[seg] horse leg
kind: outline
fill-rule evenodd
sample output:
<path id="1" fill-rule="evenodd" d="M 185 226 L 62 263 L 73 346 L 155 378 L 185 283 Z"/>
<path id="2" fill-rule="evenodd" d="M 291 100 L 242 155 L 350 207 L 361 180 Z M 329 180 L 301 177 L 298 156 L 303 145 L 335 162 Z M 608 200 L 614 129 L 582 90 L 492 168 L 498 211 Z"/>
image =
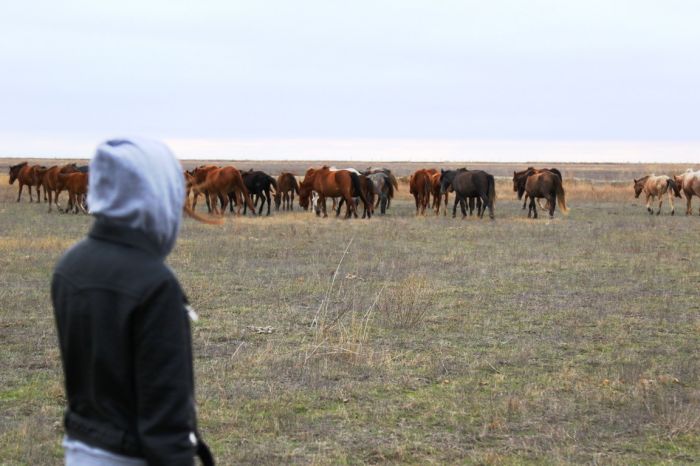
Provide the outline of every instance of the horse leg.
<path id="1" fill-rule="evenodd" d="M 48 212 L 50 213 L 52 208 L 53 198 L 52 200 L 53 191 L 49 189 L 46 189 L 47 192 L 48 190 Z"/>
<path id="2" fill-rule="evenodd" d="M 672 189 L 668 189 L 668 195 L 669 201 L 672 209 L 671 212 L 672 217 L 675 213 L 675 207 L 673 197 Z"/>
<path id="3" fill-rule="evenodd" d="M 660 215 L 662 205 L 663 201 L 663 197 L 661 194 L 657 197 L 659 197 L 659 204 L 658 209 L 656 214 L 657 216 Z"/>
<path id="4" fill-rule="evenodd" d="M 547 198 L 547 203 L 548 203 L 550 219 L 552 219 L 554 214 L 555 207 L 556 201 L 556 194 L 551 195 L 551 198 Z"/>
<path id="5" fill-rule="evenodd" d="M 452 218 L 456 218 L 456 211 L 457 205 L 459 201 L 459 196 L 456 194 L 455 193 L 455 198 L 453 206 L 453 211 Z"/>
<path id="6" fill-rule="evenodd" d="M 463 219 L 467 217 L 467 208 L 468 200 L 466 199 L 461 199 L 460 202 L 460 207 L 463 215 Z"/>
<path id="7" fill-rule="evenodd" d="M 20 202 L 20 200 L 23 188 L 23 185 L 21 181 L 19 181 L 19 190 L 17 200 L 16 202 Z"/>
<path id="8" fill-rule="evenodd" d="M 527 201 L 529 196 L 526 192 L 523 197 L 523 205 L 522 210 L 525 210 L 526 208 Z"/>
<path id="9" fill-rule="evenodd" d="M 647 212 L 648 210 L 649 214 L 653 214 L 653 211 L 651 207 L 651 200 L 653 200 L 653 196 L 648 194 L 646 196 L 646 202 Z"/>

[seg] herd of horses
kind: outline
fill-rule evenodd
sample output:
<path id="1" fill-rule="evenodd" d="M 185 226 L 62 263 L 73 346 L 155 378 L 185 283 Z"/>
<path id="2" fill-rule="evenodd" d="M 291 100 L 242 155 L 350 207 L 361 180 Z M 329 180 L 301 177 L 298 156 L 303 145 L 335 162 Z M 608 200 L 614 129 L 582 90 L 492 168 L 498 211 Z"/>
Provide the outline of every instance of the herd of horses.
<path id="1" fill-rule="evenodd" d="M 276 210 L 293 210 L 296 195 L 300 207 L 327 217 L 327 201 L 331 199 L 336 216 L 340 215 L 343 203 L 346 207 L 345 217 L 359 217 L 358 210 L 362 206 L 362 218 L 370 218 L 378 207 L 382 215 L 386 213 L 399 187 L 397 179 L 389 168 L 371 167 L 361 172 L 353 168 L 340 169 L 324 165 L 319 168 L 309 168 L 302 178 L 285 171 L 275 178 L 262 171 L 240 171 L 232 166 L 203 165 L 184 172 L 187 189 L 187 204 L 194 212 L 199 196 L 204 197 L 208 211 L 214 215 L 222 215 L 228 210 L 244 216 L 250 208 L 252 215 L 261 215 L 266 206 L 266 214 L 270 215 L 273 201 Z M 415 201 L 416 216 L 424 215 L 429 206 L 438 216 L 443 206 L 443 214 L 447 215 L 449 196 L 453 194 L 452 216 L 455 217 L 459 205 L 463 218 L 474 213 L 481 219 L 487 210 L 490 218 L 494 218 L 496 195 L 494 176 L 481 170 L 439 170 L 432 168 L 415 170 L 408 179 L 409 190 Z M 89 171 L 87 166 L 79 166 L 73 163 L 48 167 L 23 162 L 9 167 L 9 183 L 19 182 L 18 203 L 26 186 L 32 203 L 35 189 L 37 202 L 41 202 L 42 194 L 50 213 L 53 205 L 61 212 L 88 213 L 87 196 Z M 537 206 L 546 211 L 553 217 L 556 205 L 565 214 L 568 210 L 561 172 L 555 168 L 529 168 L 513 173 L 513 190 L 528 210 L 528 218 L 538 218 Z M 645 193 L 647 210 L 653 215 L 652 203 L 657 199 L 659 203 L 656 215 L 660 214 L 664 195 L 668 195 L 672 216 L 675 212 L 673 198 L 685 194 L 687 202 L 686 215 L 692 215 L 691 202 L 693 196 L 700 196 L 700 171 L 689 170 L 677 176 L 650 175 L 634 180 L 635 198 Z M 68 191 L 68 202 L 66 208 L 61 207 L 58 201 L 61 191 Z"/>

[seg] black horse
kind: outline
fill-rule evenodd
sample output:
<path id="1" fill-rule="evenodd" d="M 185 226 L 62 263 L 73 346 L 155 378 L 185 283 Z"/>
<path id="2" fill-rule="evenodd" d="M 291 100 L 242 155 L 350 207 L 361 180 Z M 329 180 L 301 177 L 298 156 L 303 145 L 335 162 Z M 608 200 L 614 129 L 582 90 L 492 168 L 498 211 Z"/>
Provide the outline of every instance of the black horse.
<path id="1" fill-rule="evenodd" d="M 275 179 L 262 171 L 255 171 L 251 170 L 241 173 L 245 185 L 254 201 L 254 205 L 257 207 L 258 200 L 262 200 L 257 215 L 261 215 L 266 201 L 267 203 L 267 214 L 269 217 L 272 200 L 272 197 L 270 193 L 271 188 L 277 189 L 277 183 Z M 245 215 L 247 211 L 247 203 L 244 203 L 243 215 Z"/>
<path id="2" fill-rule="evenodd" d="M 460 203 L 463 216 L 467 215 L 465 205 L 468 199 L 472 198 L 476 198 L 481 200 L 484 209 L 479 212 L 479 217 L 483 218 L 484 211 L 489 208 L 489 218 L 494 219 L 493 206 L 496 197 L 494 176 L 480 170 L 471 171 L 464 169 L 458 170 L 441 170 L 441 195 L 452 189 L 455 193 L 455 199 L 453 209 L 453 219 L 456 215 L 457 204 Z"/>

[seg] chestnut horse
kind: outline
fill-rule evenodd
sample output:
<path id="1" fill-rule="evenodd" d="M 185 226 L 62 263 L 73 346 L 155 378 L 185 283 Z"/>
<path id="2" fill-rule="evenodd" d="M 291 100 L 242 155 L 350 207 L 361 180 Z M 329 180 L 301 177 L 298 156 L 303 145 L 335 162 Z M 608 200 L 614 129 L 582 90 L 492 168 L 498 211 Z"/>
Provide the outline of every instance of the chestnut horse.
<path id="1" fill-rule="evenodd" d="M 58 202 L 58 197 L 64 188 L 63 181 L 59 176 L 59 174 L 66 174 L 78 171 L 77 167 L 75 163 L 63 165 L 62 167 L 56 166 L 46 169 L 41 169 L 37 170 L 37 176 L 40 177 L 43 189 L 48 195 L 48 199 L 49 205 L 48 212 L 51 212 L 52 204 L 55 204 L 59 212 L 61 208 Z"/>
<path id="2" fill-rule="evenodd" d="M 363 202 L 363 213 L 362 218 L 370 218 L 374 213 L 374 197 L 380 193 L 375 191 L 375 185 L 368 175 L 359 175 L 359 177 L 361 192 L 364 196 L 367 202 Z M 338 216 L 345 199 L 341 197 L 337 205 L 336 216 Z M 357 207 L 361 198 L 360 194 L 356 192 L 353 201 Z"/>
<path id="3" fill-rule="evenodd" d="M 430 194 L 432 190 L 431 174 L 437 172 L 433 170 L 419 169 L 412 174 L 409 181 L 410 193 L 414 196 L 416 207 L 416 215 L 424 215 L 430 199 Z"/>
<path id="4" fill-rule="evenodd" d="M 188 180 L 186 191 L 186 197 L 189 198 L 191 191 L 193 194 L 193 199 L 191 208 L 194 212 L 196 208 L 197 200 L 200 194 L 203 194 L 204 196 L 208 211 L 211 213 L 211 207 L 208 195 L 208 193 L 199 189 L 199 186 L 204 183 L 206 177 L 209 172 L 220 167 L 213 165 L 203 165 L 187 172 L 193 179 L 190 183 Z M 184 176 L 189 180 L 187 175 Z"/>
<path id="5" fill-rule="evenodd" d="M 237 215 L 241 216 L 241 209 L 244 201 L 253 212 L 255 216 L 255 206 L 254 206 L 239 170 L 231 166 L 216 168 L 208 172 L 203 183 L 197 183 L 194 175 L 186 173 L 186 179 L 192 190 L 207 193 L 213 213 L 220 215 L 224 214 L 229 201 L 228 194 L 233 193 L 237 206 Z M 221 210 L 219 211 L 216 202 L 218 197 L 221 203 Z"/>
<path id="6" fill-rule="evenodd" d="M 59 172 L 58 176 L 61 181 L 62 186 L 68 191 L 69 199 L 68 204 L 64 212 L 68 213 L 72 208 L 77 215 L 79 210 L 86 214 L 88 213 L 85 206 L 86 198 L 88 187 L 88 173 L 78 171 L 72 173 L 64 174 Z"/>
<path id="7" fill-rule="evenodd" d="M 694 195 L 700 197 L 700 171 L 693 171 L 691 168 L 682 174 L 673 177 L 678 193 L 681 191 L 685 194 L 687 202 L 686 215 L 692 215 L 691 199 Z"/>
<path id="8" fill-rule="evenodd" d="M 32 191 L 32 187 L 36 185 L 37 193 L 37 202 L 40 202 L 40 185 L 37 178 L 37 171 L 46 168 L 39 165 L 28 166 L 27 161 L 11 166 L 9 170 L 9 184 L 12 185 L 16 179 L 19 185 L 19 189 L 18 193 L 17 202 L 20 201 L 23 188 L 26 184 L 28 188 L 30 197 L 30 202 L 33 202 Z"/>
<path id="9" fill-rule="evenodd" d="M 634 180 L 635 198 L 639 198 L 640 194 L 644 192 L 646 196 L 646 206 L 649 214 L 653 214 L 653 210 L 651 204 L 657 196 L 659 200 L 659 205 L 657 215 L 660 214 L 663 201 L 663 195 L 667 193 L 672 210 L 671 215 L 675 214 L 675 208 L 673 200 L 673 193 L 680 198 L 680 192 L 675 182 L 671 177 L 664 175 L 657 176 L 653 174 Z"/>
<path id="10" fill-rule="evenodd" d="M 543 198 L 547 201 L 549 208 L 549 212 L 550 218 L 553 218 L 556 203 L 558 202 L 561 211 L 566 214 L 568 210 L 566 203 L 562 180 L 560 176 L 553 172 L 548 170 L 543 170 L 538 173 L 532 173 L 527 176 L 524 189 L 530 199 L 530 203 L 528 211 L 528 217 L 538 218 L 536 203 L 536 199 Z"/>
<path id="11" fill-rule="evenodd" d="M 293 210 L 294 194 L 299 194 L 299 186 L 295 176 L 292 173 L 284 172 L 277 177 L 277 190 L 274 196 L 276 210 L 279 210 L 281 204 L 283 210 Z"/>
<path id="12" fill-rule="evenodd" d="M 360 185 L 360 180 L 358 174 L 345 170 L 331 171 L 327 165 L 319 169 L 308 169 L 299 189 L 299 203 L 305 210 L 309 208 L 310 200 L 313 191 L 317 192 L 323 213 L 323 218 L 327 217 L 326 202 L 326 197 L 341 197 L 345 200 L 347 208 L 346 213 L 346 218 L 353 214 L 357 217 L 356 206 L 352 198 L 357 194 L 365 205 L 368 202 Z"/>
<path id="13" fill-rule="evenodd" d="M 431 175 L 431 180 L 432 188 L 431 193 L 433 197 L 433 201 L 432 206 L 435 212 L 439 217 L 440 207 L 444 196 L 444 204 L 445 208 L 443 210 L 445 216 L 447 215 L 447 211 L 448 201 L 449 192 L 441 193 L 441 180 L 442 174 L 437 172 Z"/>

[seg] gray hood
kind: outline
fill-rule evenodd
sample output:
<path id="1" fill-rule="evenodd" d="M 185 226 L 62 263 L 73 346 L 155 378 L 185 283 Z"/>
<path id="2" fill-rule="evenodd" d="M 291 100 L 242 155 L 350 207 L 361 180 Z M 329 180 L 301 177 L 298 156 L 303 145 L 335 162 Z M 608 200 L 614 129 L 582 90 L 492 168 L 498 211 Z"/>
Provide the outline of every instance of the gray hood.
<path id="1" fill-rule="evenodd" d="M 91 213 L 100 219 L 139 230 L 146 233 L 157 245 L 162 257 L 167 256 L 174 246 L 181 222 L 185 193 L 185 187 L 182 167 L 168 147 L 158 141 L 137 138 L 109 140 L 100 145 L 90 162 L 89 173 L 88 205 Z"/>

